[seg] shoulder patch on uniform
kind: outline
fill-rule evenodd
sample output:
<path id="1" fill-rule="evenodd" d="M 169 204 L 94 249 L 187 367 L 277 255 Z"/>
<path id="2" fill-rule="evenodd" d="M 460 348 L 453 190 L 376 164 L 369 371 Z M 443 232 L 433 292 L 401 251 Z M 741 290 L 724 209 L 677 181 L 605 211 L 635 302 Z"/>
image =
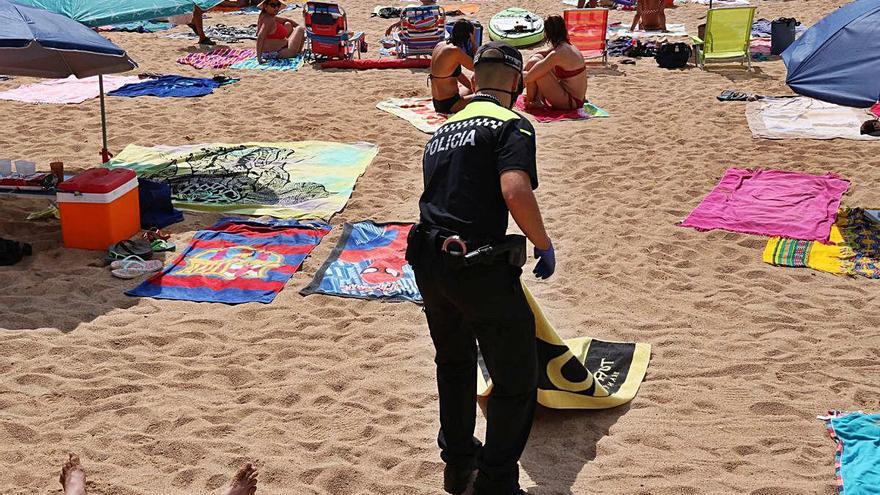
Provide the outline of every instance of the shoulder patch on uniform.
<path id="1" fill-rule="evenodd" d="M 492 118 L 504 121 L 519 119 L 519 115 L 512 111 L 499 106 L 493 103 L 484 101 L 477 101 L 469 104 L 463 109 L 448 119 L 447 123 L 459 122 L 468 119 L 482 117 Z"/>

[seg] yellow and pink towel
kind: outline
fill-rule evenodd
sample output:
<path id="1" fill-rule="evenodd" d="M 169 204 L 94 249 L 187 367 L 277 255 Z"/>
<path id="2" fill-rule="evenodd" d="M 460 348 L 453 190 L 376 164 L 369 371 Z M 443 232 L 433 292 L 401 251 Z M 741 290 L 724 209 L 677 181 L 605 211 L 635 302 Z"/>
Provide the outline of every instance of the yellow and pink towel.
<path id="1" fill-rule="evenodd" d="M 839 211 L 836 222 L 832 227 L 828 243 L 807 240 L 778 237 L 774 237 L 769 240 L 763 253 L 763 261 L 774 266 L 795 267 L 805 267 L 840 275 L 857 275 L 874 279 L 880 279 L 880 227 L 873 218 L 875 210 L 867 210 L 859 208 L 846 208 Z"/>
<path id="2" fill-rule="evenodd" d="M 431 98 L 394 98 L 381 101 L 375 106 L 379 109 L 397 116 L 409 122 L 419 130 L 426 133 L 433 133 L 447 121 L 447 115 L 437 113 L 434 109 Z"/>

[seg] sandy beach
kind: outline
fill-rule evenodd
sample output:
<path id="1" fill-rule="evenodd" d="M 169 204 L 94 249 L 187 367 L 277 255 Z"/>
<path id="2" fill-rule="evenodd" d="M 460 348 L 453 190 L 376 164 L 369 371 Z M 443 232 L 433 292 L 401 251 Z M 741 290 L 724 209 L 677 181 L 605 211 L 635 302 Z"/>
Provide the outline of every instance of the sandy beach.
<path id="1" fill-rule="evenodd" d="M 107 98 L 110 150 L 117 153 L 130 143 L 146 146 L 222 142 L 322 140 L 373 143 L 381 147 L 331 231 L 272 304 L 223 305 L 126 297 L 122 292 L 134 283 L 112 278 L 95 252 L 63 249 L 58 220 L 26 221 L 26 214 L 47 207 L 47 200 L 0 194 L 0 236 L 33 243 L 36 255 L 17 266 L 0 268 L 0 494 L 61 493 L 57 472 L 68 451 L 79 452 L 88 472 L 90 493 L 110 495 L 215 493 L 241 463 L 253 461 L 260 471 L 259 494 L 393 495 L 442 494 L 442 466 L 435 440 L 438 426 L 433 347 L 419 306 L 300 294 L 338 241 L 344 221 L 416 221 L 421 183 L 421 154 L 429 135 L 374 106 L 383 98 L 429 96 L 425 70 L 323 71 L 308 65 L 293 73 L 194 69 L 175 60 L 198 47 L 190 41 L 150 34 L 104 33 L 139 62 L 138 72 L 241 76 L 241 81 L 200 99 Z M 767 238 L 719 231 L 701 232 L 676 226 L 730 167 L 837 173 L 853 182 L 844 206 L 880 207 L 880 144 L 856 141 L 764 140 L 751 137 L 742 102 L 718 102 L 715 97 L 725 88 L 769 95 L 789 95 L 782 60 L 754 63 L 755 69 L 664 70 L 649 57 L 629 66 L 612 57 L 607 67 L 591 67 L 587 98 L 612 114 L 608 119 L 537 124 L 539 199 L 559 260 L 556 276 L 546 281 L 525 280 L 562 336 L 651 343 L 652 360 L 640 392 L 630 404 L 604 411 L 559 411 L 540 408 L 521 465 L 521 484 L 532 494 L 678 495 L 682 494 L 835 495 L 834 445 L 815 416 L 829 409 L 880 411 L 880 315 L 871 309 L 880 291 L 875 281 L 765 265 L 760 257 Z M 59 158 L 72 171 L 99 166 L 100 126 L 98 99 L 75 105 L 38 105 L 1 101 L 0 157 L 34 159 L 42 170 Z M 842 0 L 753 0 L 758 18 L 794 17 L 810 26 L 846 1 Z M 345 4 L 352 29 L 366 31 L 371 56 L 378 56 L 378 39 L 392 21 L 370 16 L 374 3 L 350 0 Z M 187 212 L 185 221 L 168 228 L 179 247 L 219 215 Z M 669 23 L 682 23 L 695 35 L 707 7 L 690 4 L 666 11 Z M 561 2 L 525 0 L 518 5 L 544 16 L 562 11 Z M 248 25 L 256 16 L 211 13 L 205 24 Z M 477 17 L 484 25 L 510 2 L 481 0 Z M 0 91 L 35 81 L 18 77 L 0 84 Z M 631 12 L 612 11 L 610 20 L 630 23 Z"/>

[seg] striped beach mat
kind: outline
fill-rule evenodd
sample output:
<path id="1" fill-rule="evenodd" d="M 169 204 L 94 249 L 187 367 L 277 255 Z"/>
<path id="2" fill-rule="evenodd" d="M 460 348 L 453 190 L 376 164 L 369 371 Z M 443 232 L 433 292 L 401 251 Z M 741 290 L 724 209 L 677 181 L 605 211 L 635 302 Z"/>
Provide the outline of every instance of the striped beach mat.
<path id="1" fill-rule="evenodd" d="M 251 49 L 242 50 L 225 48 L 221 48 L 206 52 L 190 53 L 176 60 L 180 64 L 189 65 L 198 69 L 216 69 L 227 68 L 240 61 L 250 58 L 254 58 L 256 54 L 255 50 Z"/>

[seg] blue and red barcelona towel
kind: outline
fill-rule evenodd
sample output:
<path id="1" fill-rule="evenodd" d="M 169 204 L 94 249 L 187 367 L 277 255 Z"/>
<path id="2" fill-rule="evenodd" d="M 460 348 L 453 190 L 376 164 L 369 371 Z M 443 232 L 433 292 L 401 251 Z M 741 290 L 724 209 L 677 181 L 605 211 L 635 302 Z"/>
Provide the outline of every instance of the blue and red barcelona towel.
<path id="1" fill-rule="evenodd" d="M 131 296 L 234 304 L 250 302 L 271 303 L 305 259 L 331 229 L 328 224 L 321 222 L 301 222 L 294 220 L 273 220 L 263 221 L 235 218 L 224 218 L 211 228 L 197 232 L 191 243 L 176 260 L 162 271 L 126 293 Z"/>

